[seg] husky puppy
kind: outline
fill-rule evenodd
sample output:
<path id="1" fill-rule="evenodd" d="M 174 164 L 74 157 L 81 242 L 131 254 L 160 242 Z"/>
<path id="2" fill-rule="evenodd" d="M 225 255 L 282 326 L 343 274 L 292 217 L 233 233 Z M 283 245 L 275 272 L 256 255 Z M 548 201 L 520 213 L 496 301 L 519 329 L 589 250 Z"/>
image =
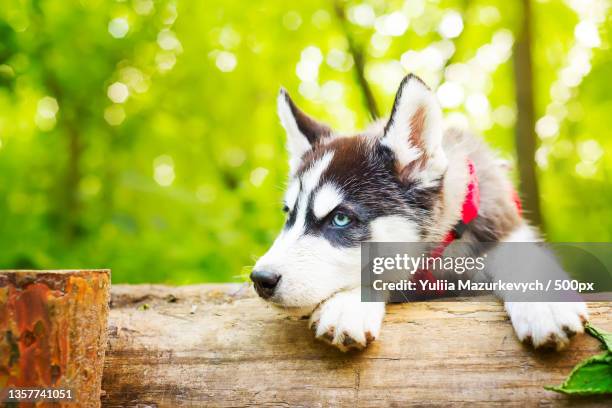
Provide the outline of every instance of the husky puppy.
<path id="1" fill-rule="evenodd" d="M 531 242 L 539 240 L 538 234 L 520 215 L 513 200 L 513 187 L 498 157 L 489 150 L 480 139 L 459 130 L 444 130 L 442 112 L 434 94 L 417 76 L 409 75 L 401 82 L 389 120 L 378 121 L 365 131 L 353 136 L 338 135 L 330 127 L 315 120 L 298 109 L 285 90 L 281 89 L 278 98 L 278 115 L 287 135 L 290 173 L 288 187 L 284 197 L 285 225 L 270 249 L 258 260 L 251 275 L 257 293 L 271 303 L 298 314 L 310 315 L 310 325 L 317 337 L 343 350 L 363 348 L 379 336 L 386 304 L 360 302 L 360 242 L 365 241 L 392 242 L 440 242 L 461 218 L 462 205 L 470 175 L 466 163 L 469 159 L 473 164 L 479 181 L 480 205 L 478 216 L 467 225 L 458 242 Z M 527 303 L 505 302 L 505 307 L 519 339 L 538 347 L 564 348 L 573 334 L 582 332 L 587 313 L 585 303 Z"/>

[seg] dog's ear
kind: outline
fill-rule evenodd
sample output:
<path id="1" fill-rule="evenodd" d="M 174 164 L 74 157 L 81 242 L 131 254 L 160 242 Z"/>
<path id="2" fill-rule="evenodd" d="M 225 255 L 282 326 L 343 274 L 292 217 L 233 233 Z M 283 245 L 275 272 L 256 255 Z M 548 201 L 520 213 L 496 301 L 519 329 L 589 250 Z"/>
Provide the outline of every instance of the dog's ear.
<path id="1" fill-rule="evenodd" d="M 320 123 L 303 112 L 296 106 L 285 89 L 281 88 L 278 96 L 277 105 L 278 113 L 281 123 L 287 134 L 287 147 L 290 158 L 289 162 L 291 174 L 294 174 L 300 164 L 302 156 L 308 151 L 322 138 L 331 136 L 332 130 L 327 125 Z"/>
<path id="2" fill-rule="evenodd" d="M 411 74 L 403 79 L 398 90 L 390 118 L 386 125 L 381 143 L 389 148 L 395 155 L 397 170 L 401 180 L 418 179 L 426 183 L 437 180 L 445 171 L 447 167 L 447 159 L 442 147 L 442 141 L 443 129 L 441 108 L 434 94 L 420 78 Z"/>

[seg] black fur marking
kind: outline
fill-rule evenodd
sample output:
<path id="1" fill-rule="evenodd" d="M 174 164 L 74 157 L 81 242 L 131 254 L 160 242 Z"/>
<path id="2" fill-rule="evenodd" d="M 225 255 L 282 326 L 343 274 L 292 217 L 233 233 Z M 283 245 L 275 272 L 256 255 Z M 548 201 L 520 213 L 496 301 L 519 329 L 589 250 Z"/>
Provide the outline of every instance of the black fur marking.
<path id="1" fill-rule="evenodd" d="M 306 234 L 321 236 L 328 240 L 334 247 L 354 247 L 359 245 L 363 241 L 369 238 L 370 234 L 369 228 L 367 223 L 363 222 L 368 217 L 367 210 L 354 204 L 350 206 L 344 205 L 339 206 L 322 219 L 317 219 L 312 210 L 312 203 L 317 190 L 311 196 L 308 207 L 309 209 L 306 215 Z M 337 227 L 332 224 L 332 220 L 337 211 L 342 211 L 351 217 L 352 221 L 347 227 Z"/>
<path id="2" fill-rule="evenodd" d="M 326 145 L 319 145 L 305 156 L 303 165 L 296 176 L 301 177 L 306 170 L 310 168 L 309 163 L 318 160 L 328 151 L 334 151 L 334 156 L 327 169 L 323 172 L 318 187 L 331 183 L 343 192 L 345 200 L 340 206 L 344 212 L 351 214 L 353 222 L 344 228 L 334 227 L 331 223 L 334 211 L 322 220 L 317 219 L 312 212 L 313 201 L 319 189 L 314 190 L 308 198 L 305 226 L 305 234 L 321 236 L 337 247 L 356 247 L 363 241 L 371 238 L 370 224 L 376 219 L 385 216 L 402 216 L 423 228 L 430 218 L 434 206 L 441 193 L 442 179 L 434 187 L 423 188 L 418 182 L 402 183 L 396 173 L 395 156 L 389 148 L 377 143 L 372 146 L 366 139 L 356 138 L 339 138 Z M 284 228 L 291 228 L 296 222 L 296 208 L 293 209 Z"/>
<path id="3" fill-rule="evenodd" d="M 285 223 L 284 228 L 287 229 L 291 228 L 295 223 L 297 215 L 297 206 L 296 206 L 288 213 L 287 214 L 287 218 Z"/>
<path id="4" fill-rule="evenodd" d="M 329 136 L 332 133 L 330 128 L 326 125 L 319 122 L 309 116 L 300 110 L 293 101 L 285 89 L 281 88 L 280 91 L 290 108 L 299 130 L 307 139 L 311 145 L 314 145 L 320 138 Z"/>
<path id="5" fill-rule="evenodd" d="M 442 192 L 443 176 L 434 181 L 434 185 L 426 187 L 422 187 L 416 182 L 410 182 L 406 187 L 406 202 L 412 207 L 425 211 L 431 211 L 440 196 Z"/>
<path id="6" fill-rule="evenodd" d="M 283 205 L 283 211 L 286 216 L 286 221 L 283 229 L 288 229 L 295 224 L 296 219 L 297 215 L 297 210 L 299 198 L 299 191 L 302 187 L 301 180 L 299 180 L 298 195 L 295 199 L 295 202 L 293 203 L 293 207 L 291 210 L 288 206 L 286 202 Z"/>

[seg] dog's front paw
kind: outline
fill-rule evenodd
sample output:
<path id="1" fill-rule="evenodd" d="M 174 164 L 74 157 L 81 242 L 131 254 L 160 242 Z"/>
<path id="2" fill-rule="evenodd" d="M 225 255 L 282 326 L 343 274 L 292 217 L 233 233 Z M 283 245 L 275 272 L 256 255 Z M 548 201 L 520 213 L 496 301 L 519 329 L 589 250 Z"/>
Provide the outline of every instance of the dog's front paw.
<path id="1" fill-rule="evenodd" d="M 316 338 L 333 345 L 344 351 L 355 349 L 359 350 L 364 348 L 379 336 L 381 324 L 385 313 L 385 303 L 362 303 L 358 292 L 352 291 L 338 293 L 320 305 L 313 313 L 310 319 L 310 327 L 315 333 Z"/>
<path id="2" fill-rule="evenodd" d="M 520 341 L 531 344 L 536 348 L 552 348 L 558 350 L 565 348 L 569 344 L 571 336 L 584 331 L 584 325 L 588 318 L 586 306 L 583 302 L 549 303 L 506 302 L 505 307 Z"/>

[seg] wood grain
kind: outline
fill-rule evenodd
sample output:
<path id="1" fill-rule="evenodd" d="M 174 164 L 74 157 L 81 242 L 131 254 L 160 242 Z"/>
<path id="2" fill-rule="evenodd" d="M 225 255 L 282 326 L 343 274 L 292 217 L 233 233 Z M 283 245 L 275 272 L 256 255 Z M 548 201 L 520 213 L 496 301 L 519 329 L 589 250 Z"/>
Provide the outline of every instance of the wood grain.
<path id="1" fill-rule="evenodd" d="M 587 357 L 600 352 L 600 344 L 587 335 L 576 337 L 568 350 L 559 353 L 534 351 L 518 342 L 501 305 L 493 297 L 477 302 L 429 302 L 389 306 L 381 337 L 365 351 L 345 354 L 313 339 L 305 320 L 290 318 L 253 295 L 248 287 L 233 285 L 170 287 L 152 285 L 118 286 L 113 287 L 108 347 L 103 384 L 103 405 L 108 407 L 131 406 L 181 407 L 212 406 L 229 407 L 258 405 L 269 406 L 447 406 L 451 405 L 490 406 L 496 404 L 507 406 L 611 406 L 606 398 L 575 399 L 544 390 L 542 386 L 561 383 L 575 364 Z M 590 303 L 591 322 L 597 326 L 612 331 L 612 303 Z"/>

